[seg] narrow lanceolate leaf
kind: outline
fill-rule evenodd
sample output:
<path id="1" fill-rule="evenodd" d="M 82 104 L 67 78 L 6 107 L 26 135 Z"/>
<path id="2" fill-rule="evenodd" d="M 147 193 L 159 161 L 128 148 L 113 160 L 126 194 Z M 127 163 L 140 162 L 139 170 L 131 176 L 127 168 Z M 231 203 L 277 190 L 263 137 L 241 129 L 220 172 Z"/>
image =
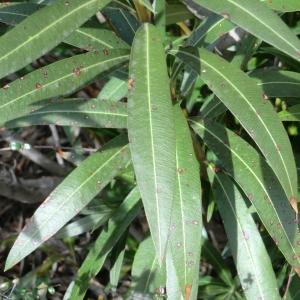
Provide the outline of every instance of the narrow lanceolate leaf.
<path id="1" fill-rule="evenodd" d="M 117 36 L 113 31 L 101 28 L 88 28 L 82 27 L 74 31 L 68 38 L 64 40 L 64 42 L 77 47 L 84 49 L 88 51 L 106 51 L 106 49 L 128 49 L 129 46 L 122 40 L 119 38 Z"/>
<path id="2" fill-rule="evenodd" d="M 175 105 L 174 110 L 176 134 L 176 164 L 177 176 L 172 213 L 169 246 L 170 256 L 176 271 L 177 280 L 180 287 L 181 293 L 184 299 L 189 299 L 186 294 L 186 291 L 190 291 L 196 298 L 198 286 L 199 264 L 200 254 L 202 217 L 201 208 L 201 187 L 199 175 L 199 165 L 195 156 L 190 131 L 186 121 L 179 107 Z M 169 286 L 167 284 L 167 292 L 169 287 L 172 289 L 173 283 L 169 282 Z"/>
<path id="3" fill-rule="evenodd" d="M 251 300 L 257 298 L 262 300 L 275 299 L 281 299 L 278 290 L 276 279 L 270 259 L 256 225 L 245 203 L 241 193 L 227 175 L 220 173 L 214 173 L 210 166 L 209 171 L 209 176 L 211 181 L 219 211 L 223 220 L 230 247 L 231 253 L 235 261 L 241 284 L 247 299 Z"/>
<path id="4" fill-rule="evenodd" d="M 0 79 L 20 69 L 50 50 L 66 38 L 72 31 L 80 26 L 94 14 L 110 2 L 109 0 L 86 0 L 88 1 L 76 0 L 69 1 L 61 0 L 57 0 L 54 4 L 41 9 L 26 19 L 24 21 L 0 38 L 1 49 L 0 50 Z"/>
<path id="5" fill-rule="evenodd" d="M 300 121 L 300 104 L 298 104 L 288 108 L 288 110 L 282 111 L 278 113 L 278 115 L 281 121 Z"/>
<path id="6" fill-rule="evenodd" d="M 9 269 L 33 251 L 40 245 L 51 237 L 71 219 L 81 211 L 113 178 L 120 170 L 126 166 L 130 159 L 129 147 L 126 143 L 126 137 L 120 136 L 105 145 L 102 151 L 92 155 L 83 162 L 52 192 L 36 211 L 31 220 L 22 231 L 18 237 L 8 256 L 5 268 Z"/>
<path id="7" fill-rule="evenodd" d="M 299 61 L 300 61 L 300 42 L 297 37 L 280 18 L 278 15 L 268 8 L 258 0 L 254 0 L 250 1 L 246 0 L 226 0 L 222 1 L 216 0 L 187 0 L 198 4 L 230 20 L 255 36 L 267 42 L 287 54 Z"/>
<path id="8" fill-rule="evenodd" d="M 216 123 L 207 121 L 204 124 L 193 119 L 192 124 L 193 129 L 198 133 L 207 145 L 218 157 L 227 171 L 241 187 L 255 208 L 258 215 L 277 246 L 283 254 L 288 262 L 295 268 L 300 268 L 300 235 L 298 231 L 297 218 L 295 221 L 295 213 L 287 200 L 286 196 L 280 184 L 272 171 L 261 155 L 260 155 L 247 143 L 237 135 L 221 126 Z"/>
<path id="9" fill-rule="evenodd" d="M 159 267 L 159 261 L 156 255 L 153 240 L 149 237 L 140 244 L 138 249 L 135 255 L 132 267 L 132 279 L 133 291 L 131 299 L 153 299 L 153 296 L 156 294 L 160 287 L 165 287 L 165 270 Z"/>
<path id="10" fill-rule="evenodd" d="M 127 96 L 128 92 L 128 88 L 127 81 L 124 80 L 114 76 L 110 78 L 110 79 L 104 86 L 101 90 L 97 98 L 100 100 L 107 100 L 118 101 Z"/>
<path id="11" fill-rule="evenodd" d="M 295 163 L 293 158 L 293 154 L 290 142 L 284 128 L 270 103 L 265 99 L 265 95 L 254 82 L 244 73 L 222 59 L 211 53 L 205 50 L 201 50 L 196 54 L 189 51 L 179 50 L 177 56 L 199 73 L 202 79 L 235 116 L 239 121 L 258 146 L 277 176 L 283 187 L 289 199 L 294 199 L 297 194 L 297 176 Z"/>
<path id="12" fill-rule="evenodd" d="M 257 84 L 263 91 L 267 97 L 299 97 L 300 85 L 300 74 L 296 72 L 287 71 L 283 71 L 268 69 L 260 69 L 249 74 L 257 83 Z"/>
<path id="13" fill-rule="evenodd" d="M 24 127 L 35 125 L 44 125 L 55 124 L 61 126 L 94 127 L 93 128 L 127 128 L 127 105 L 124 103 L 117 103 L 113 101 L 106 100 L 100 101 L 97 99 L 60 99 L 62 100 L 58 103 L 46 105 L 42 107 L 28 106 L 23 111 L 25 116 L 14 119 L 4 124 L 5 128 Z"/>
<path id="14" fill-rule="evenodd" d="M 130 90 L 128 102 L 128 132 L 133 163 L 137 179 L 150 228 L 151 233 L 160 263 L 164 259 L 169 229 L 173 197 L 176 177 L 175 144 L 175 133 L 173 111 L 169 87 L 169 81 L 166 64 L 164 50 L 160 38 L 160 33 L 154 26 L 147 24 L 139 29 L 134 40 L 130 64 L 130 78 L 129 80 Z"/>
<path id="15" fill-rule="evenodd" d="M 68 289 L 69 296 L 64 298 L 64 300 L 79 300 L 83 299 L 88 288 L 91 279 L 96 276 L 101 269 L 107 257 L 107 256 L 126 230 L 141 209 L 140 194 L 137 188 L 134 188 L 128 195 L 124 201 L 112 216 L 108 223 L 108 228 L 102 231 L 92 247 L 77 273 L 75 280 L 70 285 Z"/>
<path id="16" fill-rule="evenodd" d="M 41 100 L 66 94 L 73 92 L 102 72 L 115 68 L 119 66 L 128 60 L 127 50 L 110 50 L 108 53 L 96 52 L 79 55 L 66 59 L 60 61 L 39 69 L 3 87 L 0 91 L 0 108 L 1 112 L 0 119 L 0 126 L 3 126 L 7 121 L 24 115 L 24 111 L 28 110 L 29 106 Z"/>

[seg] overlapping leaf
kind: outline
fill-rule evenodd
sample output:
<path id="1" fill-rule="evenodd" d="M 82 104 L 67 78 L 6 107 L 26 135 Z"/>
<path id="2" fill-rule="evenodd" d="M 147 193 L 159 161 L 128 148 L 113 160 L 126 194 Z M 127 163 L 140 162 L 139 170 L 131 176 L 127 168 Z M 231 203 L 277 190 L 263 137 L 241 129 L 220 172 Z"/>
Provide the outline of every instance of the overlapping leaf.
<path id="1" fill-rule="evenodd" d="M 200 255 L 202 217 L 201 206 L 201 188 L 199 176 L 199 169 L 197 160 L 195 156 L 189 128 L 179 106 L 174 107 L 175 118 L 176 138 L 176 163 L 177 177 L 172 212 L 170 237 L 169 244 L 170 258 L 174 267 L 180 289 L 179 293 L 187 300 L 186 292 L 191 292 L 196 298 L 198 286 L 199 263 Z M 167 285 L 167 291 L 173 289 L 173 283 L 170 279 Z M 167 267 L 167 276 L 171 276 Z"/>
<path id="2" fill-rule="evenodd" d="M 140 194 L 138 188 L 134 188 L 127 196 L 124 201 L 112 216 L 108 223 L 108 228 L 101 233 L 90 250 L 88 254 L 77 273 L 75 280 L 68 286 L 67 297 L 65 294 L 64 300 L 79 300 L 83 299 L 88 288 L 90 280 L 95 276 L 96 276 L 101 269 L 108 255 L 114 246 L 139 212 L 141 208 L 141 203 L 139 202 Z"/>
<path id="3" fill-rule="evenodd" d="M 286 259 L 293 267 L 300 268 L 300 247 L 297 220 L 295 223 L 295 214 L 288 201 L 280 184 L 270 168 L 263 159 L 251 146 L 238 136 L 216 123 L 207 121 L 204 124 L 193 119 L 192 124 L 193 129 L 197 132 L 208 146 L 217 156 L 221 161 L 226 170 L 236 181 L 240 185 L 247 196 L 254 206 L 263 224 Z"/>
<path id="4" fill-rule="evenodd" d="M 127 165 L 130 159 L 130 152 L 124 136 L 120 136 L 105 145 L 102 151 L 92 155 L 83 162 L 52 192 L 36 211 L 31 220 L 21 232 L 10 252 L 6 262 L 6 269 L 9 269 L 33 251 L 40 245 L 51 237 L 93 199 L 112 179 L 119 171 Z"/>
<path id="5" fill-rule="evenodd" d="M 300 121 L 300 104 L 298 104 L 288 108 L 288 110 L 282 111 L 278 113 L 279 118 L 283 121 Z"/>
<path id="6" fill-rule="evenodd" d="M 84 84 L 90 81 L 96 76 L 102 72 L 106 71 L 121 65 L 128 60 L 127 50 L 111 50 L 108 52 L 95 52 L 79 55 L 66 59 L 57 62 L 37 70 L 11 83 L 0 90 L 0 108 L 1 112 L 0 119 L 0 126 L 5 124 L 9 120 L 22 116 L 31 104 L 36 103 L 40 100 L 46 99 L 57 96 L 70 93 L 78 89 Z"/>
<path id="7" fill-rule="evenodd" d="M 127 107 L 125 103 L 118 103 L 106 100 L 100 101 L 96 99 L 62 99 L 59 102 L 43 106 L 26 106 L 22 113 L 27 115 L 11 120 L 5 124 L 5 128 L 23 127 L 35 125 L 45 125 L 54 124 L 62 126 L 92 127 L 95 128 L 127 128 Z"/>
<path id="8" fill-rule="evenodd" d="M 278 15 L 277 15 L 258 0 L 226 0 L 222 1 L 216 0 L 191 0 L 194 2 L 230 20 L 255 36 L 267 42 L 300 62 L 300 42 L 297 37 L 280 18 Z"/>
<path id="9" fill-rule="evenodd" d="M 232 66 L 224 60 L 205 50 L 200 50 L 195 54 L 188 50 L 171 51 L 176 54 L 179 58 L 196 71 L 216 95 L 236 117 L 261 150 L 284 188 L 289 199 L 294 199 L 297 195 L 297 176 L 295 163 L 293 159 L 293 154 L 290 142 L 284 129 L 271 104 L 266 101 L 265 96 L 255 84 L 246 74 Z"/>
<path id="10" fill-rule="evenodd" d="M 210 180 L 215 194 L 215 198 L 221 215 L 223 220 L 231 251 L 239 276 L 241 284 L 247 299 L 251 300 L 257 298 L 268 300 L 269 299 L 281 299 L 279 293 L 275 276 L 270 259 L 254 220 L 248 210 L 241 193 L 230 179 L 225 174 L 213 172 L 211 166 L 209 169 Z"/>
<path id="11" fill-rule="evenodd" d="M 110 0 L 88 0 L 83 2 L 80 0 L 64 1 L 66 0 L 58 0 L 52 5 L 41 9 L 26 19 L 16 27 L 9 31 L 3 36 L 1 36 L 0 41 L 1 46 L 0 51 L 0 79 L 20 69 L 28 64 L 32 61 L 50 50 L 66 38 L 72 31 L 80 26 L 94 14 L 110 2 Z"/>
<path id="12" fill-rule="evenodd" d="M 133 163 L 137 179 L 155 247 L 158 258 L 161 264 L 164 259 L 168 236 L 176 176 L 175 145 L 175 133 L 173 111 L 169 87 L 169 81 L 165 59 L 164 50 L 160 38 L 160 32 L 152 25 L 145 24 L 137 32 L 133 45 L 131 56 L 129 76 L 130 90 L 128 102 L 128 132 Z"/>

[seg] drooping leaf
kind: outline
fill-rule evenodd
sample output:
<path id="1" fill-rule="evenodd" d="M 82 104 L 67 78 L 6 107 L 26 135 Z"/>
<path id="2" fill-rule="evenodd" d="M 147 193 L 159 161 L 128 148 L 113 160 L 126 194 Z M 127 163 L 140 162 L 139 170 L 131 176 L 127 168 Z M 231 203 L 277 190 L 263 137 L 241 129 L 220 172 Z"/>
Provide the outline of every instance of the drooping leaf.
<path id="1" fill-rule="evenodd" d="M 152 239 L 149 237 L 140 243 L 139 247 L 135 255 L 132 267 L 132 273 L 131 271 L 133 288 L 132 297 L 128 299 L 152 299 L 155 294 L 156 294 L 158 289 L 165 286 L 165 270 L 159 268 L 159 259 L 157 258 L 155 248 Z"/>
<path id="2" fill-rule="evenodd" d="M 80 0 L 64 1 L 66 0 L 57 0 L 53 5 L 47 6 L 39 10 L 14 28 L 0 38 L 0 44 L 2 45 L 0 49 L 0 79 L 20 69 L 50 50 L 66 38 L 72 31 L 80 26 L 94 14 L 110 2 L 110 0 L 88 0 L 83 2 Z"/>
<path id="3" fill-rule="evenodd" d="M 15 118 L 23 115 L 24 110 L 28 110 L 28 106 L 41 100 L 57 96 L 71 93 L 78 89 L 84 84 L 92 80 L 94 77 L 103 72 L 121 65 L 128 59 L 127 50 L 110 50 L 109 53 L 96 52 L 78 55 L 73 57 L 62 60 L 37 70 L 11 83 L 0 90 L 0 108 L 1 112 L 0 119 L 0 126 Z"/>
<path id="4" fill-rule="evenodd" d="M 164 259 L 168 236 L 176 176 L 175 145 L 175 133 L 173 111 L 169 87 L 169 81 L 166 64 L 164 50 L 160 38 L 160 33 L 153 25 L 145 24 L 138 31 L 135 38 L 131 55 L 129 76 L 130 88 L 128 103 L 128 132 L 133 163 L 145 210 L 151 233 L 159 260 L 161 264 Z"/>
<path id="5" fill-rule="evenodd" d="M 300 265 L 300 249 L 298 227 L 295 221 L 295 213 L 290 205 L 282 188 L 276 177 L 264 159 L 246 142 L 237 135 L 214 122 L 206 121 L 203 125 L 200 121 L 192 120 L 192 128 L 198 133 L 210 149 L 215 153 L 222 163 L 221 167 L 225 167 L 226 171 L 230 174 L 241 187 L 255 208 L 258 215 L 277 246 L 291 265 L 297 269 Z M 294 201 L 291 205 L 297 205 Z"/>
<path id="6" fill-rule="evenodd" d="M 231 251 L 239 276 L 241 284 L 247 299 L 251 300 L 256 298 L 267 299 L 281 299 L 279 293 L 275 276 L 270 259 L 259 232 L 255 223 L 244 201 L 243 196 L 227 175 L 221 173 L 215 173 L 209 166 L 209 174 L 219 211 L 223 220 Z"/>
<path id="7" fill-rule="evenodd" d="M 43 106 L 44 107 L 36 106 L 28 106 L 21 112 L 26 116 L 14 119 L 4 124 L 5 128 L 23 127 L 35 125 L 45 125 L 54 124 L 62 126 L 92 127 L 95 128 L 127 128 L 127 107 L 125 103 L 117 103 L 113 101 L 104 100 L 100 101 L 96 99 L 62 99 L 61 102 L 56 103 Z"/>
<path id="8" fill-rule="evenodd" d="M 186 2 L 192 1 L 230 20 L 255 36 L 267 42 L 300 62 L 300 41 L 296 36 L 280 18 L 278 15 L 268 8 L 258 0 L 226 0 L 222 1 L 216 0 L 186 0 Z"/>
<path id="9" fill-rule="evenodd" d="M 201 186 L 199 176 L 199 165 L 195 156 L 193 146 L 192 140 L 189 128 L 179 106 L 175 105 L 174 109 L 176 136 L 176 168 L 177 174 L 175 192 L 173 203 L 171 223 L 171 228 L 169 244 L 169 254 L 173 264 L 182 296 L 187 299 L 186 295 L 187 289 L 196 299 L 198 286 L 199 267 L 202 224 L 201 193 Z M 173 289 L 173 283 L 170 279 L 167 285 L 167 292 Z M 167 276 L 169 276 L 169 270 L 167 267 Z"/>
<path id="10" fill-rule="evenodd" d="M 9 254 L 7 259 L 5 268 L 9 269 L 33 251 L 40 245 L 51 237 L 71 219 L 81 211 L 112 179 L 120 170 L 126 166 L 130 159 L 129 147 L 126 143 L 126 137 L 120 136 L 105 145 L 102 151 L 95 153 L 88 158 L 63 181 L 47 198 L 36 211 L 33 216 L 31 221 L 23 228 Z"/>
<path id="11" fill-rule="evenodd" d="M 299 122 L 300 120 L 300 104 L 298 104 L 288 108 L 288 110 L 285 110 L 278 113 L 280 120 L 285 121 L 295 121 Z"/>
<path id="12" fill-rule="evenodd" d="M 251 73 L 250 72 L 250 76 L 256 81 L 257 81 L 257 85 L 261 88 L 267 97 L 299 97 L 300 85 L 300 74 L 295 72 L 288 71 L 284 71 L 269 69 L 258 69 Z"/>
<path id="13" fill-rule="evenodd" d="M 101 269 L 108 255 L 136 216 L 139 212 L 141 208 L 140 195 L 138 188 L 134 188 L 127 196 L 124 201 L 112 216 L 108 223 L 108 228 L 102 231 L 93 245 L 77 273 L 74 281 L 69 285 L 67 293 L 70 295 L 65 295 L 64 300 L 83 300 L 91 279 L 96 276 Z"/>
<path id="14" fill-rule="evenodd" d="M 216 95 L 236 117 L 258 146 L 264 155 L 280 181 L 289 199 L 294 199 L 297 195 L 297 176 L 295 163 L 293 159 L 293 154 L 290 142 L 283 126 L 282 125 L 271 104 L 266 101 L 265 96 L 255 84 L 247 75 L 219 57 L 205 50 L 200 50 L 195 54 L 188 50 L 171 51 L 176 54 L 179 58 L 195 70 L 207 84 Z"/>

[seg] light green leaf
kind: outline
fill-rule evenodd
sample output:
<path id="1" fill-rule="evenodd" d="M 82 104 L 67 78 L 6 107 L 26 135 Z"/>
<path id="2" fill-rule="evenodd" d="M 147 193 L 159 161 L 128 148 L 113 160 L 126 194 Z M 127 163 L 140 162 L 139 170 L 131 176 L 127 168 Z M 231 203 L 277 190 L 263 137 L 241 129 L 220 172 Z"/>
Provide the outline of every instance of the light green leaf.
<path id="1" fill-rule="evenodd" d="M 280 18 L 280 17 L 258 0 L 226 0 L 222 1 L 216 0 L 194 0 L 192 1 L 230 20 L 255 36 L 267 42 L 300 62 L 300 42 L 297 37 Z"/>
<path id="2" fill-rule="evenodd" d="M 270 8 L 274 10 L 280 11 L 283 12 L 287 12 L 300 11 L 300 2 L 297 0 L 258 0 Z"/>
<path id="3" fill-rule="evenodd" d="M 128 102 L 128 132 L 133 163 L 144 206 L 151 233 L 159 260 L 161 265 L 165 255 L 166 247 L 167 243 L 176 176 L 175 143 L 175 133 L 173 111 L 169 87 L 169 81 L 164 51 L 160 38 L 160 33 L 153 25 L 145 24 L 138 31 L 135 38 L 131 55 L 129 76 L 131 85 Z"/>
<path id="4" fill-rule="evenodd" d="M 88 51 L 105 51 L 108 49 L 129 49 L 128 45 L 116 35 L 113 31 L 101 28 L 88 28 L 82 27 L 74 31 L 68 38 L 64 40 L 64 42 L 77 47 L 84 49 Z"/>
<path id="5" fill-rule="evenodd" d="M 214 172 L 211 166 L 208 169 L 218 208 L 223 220 L 231 251 L 239 276 L 241 284 L 247 299 L 250 300 L 257 298 L 264 299 L 281 299 L 279 293 L 275 275 L 272 266 L 271 261 L 256 225 L 245 203 L 242 195 L 238 189 L 230 179 L 224 174 Z"/>
<path id="6" fill-rule="evenodd" d="M 134 188 L 127 196 L 125 200 L 115 212 L 109 221 L 107 229 L 102 231 L 93 245 L 77 273 L 75 280 L 69 285 L 67 292 L 70 296 L 65 296 L 63 300 L 79 300 L 84 299 L 85 294 L 89 286 L 89 283 L 92 278 L 96 276 L 103 266 L 107 256 L 126 230 L 127 228 L 138 214 L 141 208 L 140 194 L 137 188 Z"/>
<path id="7" fill-rule="evenodd" d="M 160 288 L 165 286 L 165 270 L 159 268 L 159 259 L 157 258 L 154 246 L 152 239 L 148 237 L 140 244 L 138 249 L 135 255 L 132 267 L 132 271 L 131 276 L 132 276 L 133 294 L 131 298 L 132 300 L 137 299 L 153 299 L 153 295 L 157 293 L 157 291 Z"/>
<path id="8" fill-rule="evenodd" d="M 110 79 L 104 86 L 100 92 L 97 98 L 101 100 L 111 100 L 116 102 L 127 96 L 128 90 L 128 85 L 126 81 L 117 77 L 112 76 Z"/>
<path id="9" fill-rule="evenodd" d="M 257 83 L 257 84 L 263 91 L 267 97 L 294 97 L 298 98 L 300 89 L 300 74 L 296 72 L 276 70 L 270 69 L 259 69 L 249 74 Z"/>
<path id="10" fill-rule="evenodd" d="M 231 111 L 258 146 L 264 155 L 277 176 L 285 191 L 289 199 L 294 199 L 297 195 L 297 176 L 295 163 L 293 158 L 293 154 L 290 142 L 284 128 L 276 114 L 272 105 L 265 100 L 265 96 L 250 78 L 244 73 L 219 57 L 203 49 L 196 54 L 192 53 L 188 50 L 179 50 L 176 55 L 196 71 L 216 95 L 227 107 Z M 171 52 L 176 54 L 176 51 Z"/>
<path id="11" fill-rule="evenodd" d="M 55 124 L 61 126 L 94 127 L 93 128 L 127 128 L 127 105 L 124 103 L 118 103 L 106 100 L 100 101 L 97 99 L 62 99 L 58 102 L 43 106 L 27 106 L 22 112 L 26 116 L 17 118 L 5 123 L 5 128 L 24 127 L 35 125 L 44 125 Z"/>
<path id="12" fill-rule="evenodd" d="M 174 114 L 176 133 L 176 166 L 177 174 L 175 192 L 173 203 L 171 223 L 171 228 L 169 244 L 170 258 L 172 261 L 183 298 L 187 298 L 188 293 L 192 293 L 196 298 L 198 286 L 200 252 L 202 225 L 201 192 L 201 187 L 199 175 L 199 165 L 195 156 L 190 130 L 179 106 L 177 104 L 174 108 Z M 170 290 L 174 283 L 170 280 Z M 169 269 L 167 269 L 167 276 L 169 276 Z M 168 284 L 167 286 L 167 294 L 168 292 Z"/>
<path id="13" fill-rule="evenodd" d="M 298 104 L 288 108 L 288 110 L 282 111 L 278 113 L 278 115 L 281 121 L 295 121 L 299 122 L 300 120 L 300 104 Z"/>
<path id="14" fill-rule="evenodd" d="M 92 155 L 83 162 L 51 193 L 35 212 L 30 222 L 23 228 L 9 254 L 5 266 L 6 270 L 10 268 L 20 261 L 52 236 L 70 220 L 76 215 L 109 183 L 118 172 L 127 165 L 130 160 L 129 146 L 127 145 L 125 136 L 120 136 L 105 145 L 102 151 Z"/>
<path id="15" fill-rule="evenodd" d="M 2 45 L 0 49 L 0 79 L 20 69 L 50 50 L 66 38 L 72 31 L 80 26 L 94 14 L 110 2 L 110 0 L 85 0 L 87 1 L 77 0 L 68 1 L 62 0 L 57 0 L 54 4 L 41 9 L 29 17 L 17 26 L 8 32 L 0 38 L 0 44 Z"/>
<path id="16" fill-rule="evenodd" d="M 192 124 L 193 129 L 198 133 L 207 145 L 217 156 L 221 161 L 226 170 L 235 180 L 241 187 L 255 208 L 258 215 L 277 246 L 291 265 L 297 268 L 300 266 L 300 246 L 299 242 L 298 226 L 295 222 L 295 213 L 287 199 L 281 186 L 270 168 L 259 154 L 247 143 L 237 135 L 221 126 L 216 123 L 207 121 L 204 124 L 193 119 Z"/>
<path id="17" fill-rule="evenodd" d="M 13 82 L 4 88 L 0 90 L 0 108 L 1 112 L 0 119 L 0 126 L 17 117 L 23 116 L 25 110 L 28 110 L 28 106 L 41 100 L 57 96 L 71 93 L 78 89 L 83 85 L 90 81 L 99 74 L 112 68 L 118 67 L 128 60 L 127 50 L 110 50 L 109 53 L 96 52 L 78 55 L 73 57 L 62 60 L 37 70 Z"/>

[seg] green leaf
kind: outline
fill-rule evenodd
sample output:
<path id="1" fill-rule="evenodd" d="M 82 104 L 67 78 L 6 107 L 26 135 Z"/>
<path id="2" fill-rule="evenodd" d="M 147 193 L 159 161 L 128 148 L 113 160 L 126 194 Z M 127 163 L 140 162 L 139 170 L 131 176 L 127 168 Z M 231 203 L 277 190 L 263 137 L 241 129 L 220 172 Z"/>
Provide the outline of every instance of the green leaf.
<path id="1" fill-rule="evenodd" d="M 265 96 L 250 78 L 244 73 L 216 55 L 212 54 L 205 50 L 201 50 L 196 54 L 192 53 L 188 50 L 179 50 L 176 55 L 196 71 L 216 95 L 236 117 L 244 128 L 256 143 L 264 155 L 277 176 L 285 191 L 289 199 L 294 199 L 297 195 L 297 176 L 295 163 L 290 142 L 284 128 L 276 114 L 272 105 L 265 100 Z M 171 52 L 176 54 L 176 51 Z"/>
<path id="2" fill-rule="evenodd" d="M 215 173 L 210 165 L 208 170 L 218 208 L 223 220 L 231 251 L 239 276 L 241 284 L 247 299 L 251 300 L 256 298 L 267 299 L 281 299 L 279 293 L 276 278 L 272 266 L 271 261 L 256 225 L 244 201 L 244 197 L 227 175 L 221 173 Z"/>
<path id="3" fill-rule="evenodd" d="M 131 55 L 130 68 L 129 72 L 131 85 L 128 102 L 128 132 L 133 163 L 145 210 L 151 233 L 160 263 L 161 265 L 165 255 L 168 236 L 176 176 L 175 143 L 175 133 L 173 111 L 169 87 L 169 81 L 164 51 L 160 38 L 160 33 L 153 25 L 145 24 L 138 31 L 135 38 Z"/>
<path id="4" fill-rule="evenodd" d="M 192 1 L 230 20 L 255 36 L 267 42 L 300 62 L 300 42 L 297 37 L 277 15 L 258 0 L 226 0 L 222 1 L 216 0 L 194 0 Z"/>
<path id="5" fill-rule="evenodd" d="M 126 137 L 120 136 L 105 145 L 102 151 L 92 155 L 83 162 L 51 193 L 35 212 L 30 222 L 23 228 L 9 254 L 6 262 L 5 269 L 9 269 L 33 251 L 52 236 L 70 220 L 76 215 L 107 185 L 120 170 L 126 166 L 130 159 L 129 147 L 126 143 Z"/>
<path id="6" fill-rule="evenodd" d="M 201 187 L 199 175 L 199 165 L 195 156 L 193 146 L 190 130 L 179 106 L 177 104 L 174 108 L 174 114 L 176 133 L 176 166 L 177 174 L 175 192 L 173 203 L 170 234 L 169 241 L 169 248 L 171 260 L 172 260 L 182 295 L 186 298 L 186 292 L 191 292 L 196 298 L 198 286 L 200 252 L 202 225 L 201 192 Z M 169 282 L 171 285 L 169 290 L 167 284 L 167 293 L 171 290 L 172 282 Z M 167 276 L 169 276 L 169 270 L 167 267 Z"/>
<path id="7" fill-rule="evenodd" d="M 93 128 L 127 128 L 127 105 L 124 103 L 117 103 L 113 101 L 104 100 L 100 101 L 97 99 L 62 99 L 57 103 L 51 104 L 40 107 L 41 106 L 26 106 L 22 113 L 26 116 L 17 118 L 5 123 L 5 128 L 24 127 L 35 125 L 44 125 L 55 124 L 61 126 L 94 127 Z"/>
<path id="8" fill-rule="evenodd" d="M 200 121 L 192 120 L 192 127 L 201 137 L 207 145 L 217 156 L 221 161 L 226 170 L 235 180 L 241 187 L 255 208 L 258 215 L 277 246 L 283 254 L 288 262 L 294 267 L 300 267 L 300 246 L 299 242 L 298 226 L 295 222 L 295 213 L 287 199 L 283 190 L 277 179 L 270 168 L 262 157 L 246 142 L 237 135 L 221 126 L 216 123 L 207 121 L 203 125 Z"/>
<path id="9" fill-rule="evenodd" d="M 126 81 L 117 77 L 112 76 L 110 79 L 104 86 L 100 92 L 97 98 L 101 100 L 111 100 L 116 102 L 127 96 L 128 90 L 128 86 Z"/>
<path id="10" fill-rule="evenodd" d="M 83 299 L 88 288 L 91 279 L 96 276 L 101 269 L 108 255 L 131 223 L 138 214 L 141 208 L 140 194 L 137 188 L 134 188 L 127 196 L 124 201 L 112 216 L 108 223 L 107 229 L 103 230 L 91 248 L 88 254 L 77 273 L 75 280 L 69 285 L 68 290 L 69 296 L 65 296 L 64 300 L 68 299 L 73 300 L 79 300 Z"/>
<path id="11" fill-rule="evenodd" d="M 112 68 L 116 68 L 125 62 L 128 59 L 127 50 L 110 50 L 109 53 L 96 52 L 78 55 L 73 57 L 62 60 L 37 70 L 17 80 L 0 90 L 0 108 L 1 112 L 0 119 L 0 126 L 17 117 L 23 116 L 24 110 L 28 110 L 28 106 L 41 100 L 57 96 L 71 93 L 78 89 L 83 85 L 90 81 L 99 74 Z"/>
<path id="12" fill-rule="evenodd" d="M 64 40 L 64 42 L 77 47 L 84 49 L 88 51 L 105 51 L 108 49 L 129 49 L 128 45 L 116 35 L 113 31 L 101 28 L 89 28 L 81 27 L 74 31 L 68 38 Z"/>
<path id="13" fill-rule="evenodd" d="M 300 120 L 300 104 L 298 104 L 288 108 L 288 110 L 282 111 L 278 113 L 278 115 L 281 121 L 295 121 L 299 122 Z"/>
<path id="14" fill-rule="evenodd" d="M 120 7 L 108 6 L 102 11 L 109 20 L 113 26 L 114 29 L 118 35 L 123 40 L 128 44 L 131 45 L 133 41 L 133 39 L 137 30 L 140 25 L 140 23 L 133 14 L 132 14 L 128 11 Z"/>
<path id="15" fill-rule="evenodd" d="M 300 89 L 300 74 L 296 72 L 275 70 L 271 69 L 259 69 L 249 74 L 257 83 L 257 84 L 263 91 L 267 97 L 294 97 L 298 98 Z"/>
<path id="16" fill-rule="evenodd" d="M 140 244 L 138 249 L 135 255 L 132 267 L 132 271 L 131 276 L 132 276 L 133 294 L 133 299 L 152 299 L 154 294 L 156 294 L 158 289 L 165 286 L 165 270 L 159 268 L 159 260 L 156 255 L 154 246 L 153 241 L 149 236 Z"/>
<path id="17" fill-rule="evenodd" d="M 274 10 L 280 11 L 283 12 L 287 12 L 300 11 L 300 2 L 297 0 L 260 0 L 260 2 L 261 2 L 270 8 Z"/>
<path id="18" fill-rule="evenodd" d="M 80 26 L 94 14 L 110 2 L 110 0 L 89 0 L 82 2 L 82 0 L 75 0 L 69 1 L 61 0 L 57 0 L 54 4 L 41 9 L 29 17 L 17 26 L 8 32 L 0 38 L 0 44 L 2 45 L 0 49 L 0 79 L 20 69 L 47 52 L 64 40 L 72 31 Z"/>

